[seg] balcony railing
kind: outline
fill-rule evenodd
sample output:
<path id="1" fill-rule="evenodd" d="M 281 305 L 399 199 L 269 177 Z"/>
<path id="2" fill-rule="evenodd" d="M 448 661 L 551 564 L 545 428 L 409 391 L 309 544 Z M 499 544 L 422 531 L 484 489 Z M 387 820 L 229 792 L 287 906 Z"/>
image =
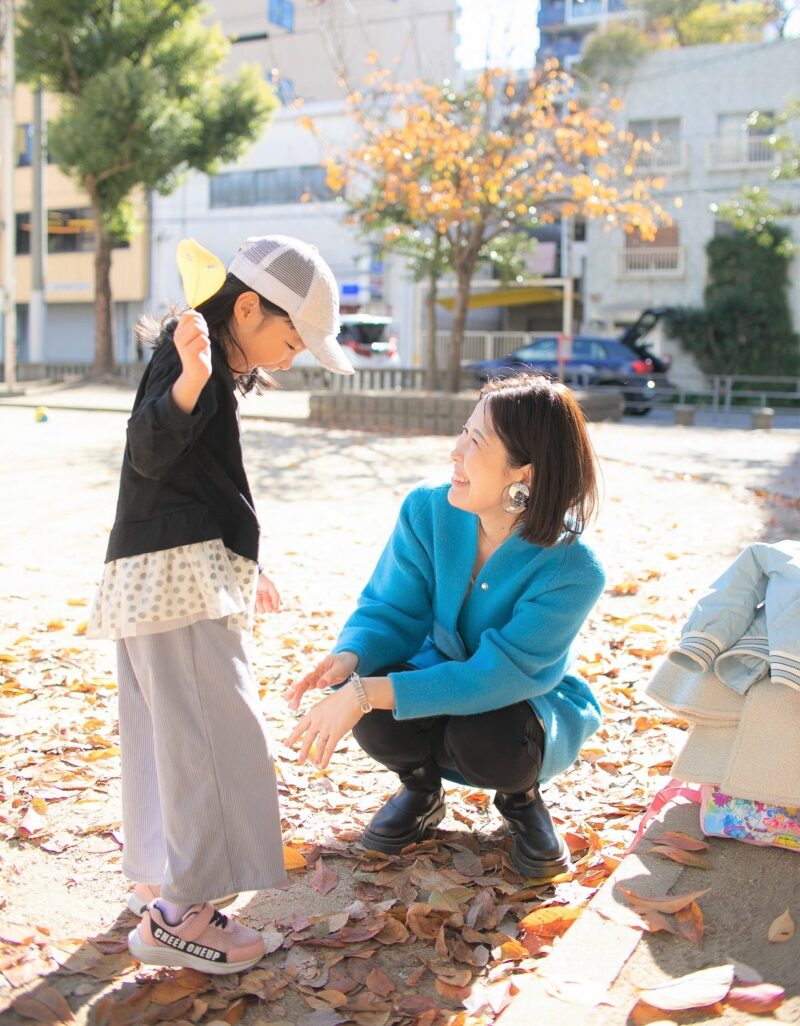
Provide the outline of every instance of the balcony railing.
<path id="1" fill-rule="evenodd" d="M 608 12 L 608 0 L 574 0 L 567 0 L 567 19 L 569 22 L 586 21 L 597 21 L 604 17 Z"/>
<path id="2" fill-rule="evenodd" d="M 642 151 L 637 158 L 636 168 L 637 172 L 648 172 L 675 171 L 685 169 L 688 165 L 688 148 L 685 142 L 674 140 L 662 140 L 657 143 L 652 143 L 650 151 Z"/>
<path id="3" fill-rule="evenodd" d="M 708 167 L 715 170 L 756 166 L 775 163 L 776 159 L 775 151 L 769 136 L 741 135 L 716 138 L 709 143 L 708 152 Z"/>
<path id="4" fill-rule="evenodd" d="M 684 273 L 684 247 L 657 247 L 645 246 L 618 249 L 615 255 L 615 274 L 617 278 L 681 278 Z"/>

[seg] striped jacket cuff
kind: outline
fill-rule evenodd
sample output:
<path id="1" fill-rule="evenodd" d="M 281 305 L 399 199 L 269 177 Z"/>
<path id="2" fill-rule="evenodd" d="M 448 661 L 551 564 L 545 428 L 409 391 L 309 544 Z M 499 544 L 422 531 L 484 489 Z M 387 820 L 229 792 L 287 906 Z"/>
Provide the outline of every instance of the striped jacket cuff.
<path id="1" fill-rule="evenodd" d="M 770 657 L 772 682 L 786 685 L 800 691 L 800 658 L 785 652 L 771 652 Z"/>
<path id="2" fill-rule="evenodd" d="M 710 668 L 721 651 L 719 642 L 707 635 L 699 633 L 688 633 L 680 639 L 678 651 L 696 662 L 701 670 L 706 670 Z"/>
<path id="3" fill-rule="evenodd" d="M 752 656 L 768 660 L 770 657 L 768 637 L 764 636 L 746 636 L 733 645 L 722 655 L 726 657 L 731 657 Z"/>

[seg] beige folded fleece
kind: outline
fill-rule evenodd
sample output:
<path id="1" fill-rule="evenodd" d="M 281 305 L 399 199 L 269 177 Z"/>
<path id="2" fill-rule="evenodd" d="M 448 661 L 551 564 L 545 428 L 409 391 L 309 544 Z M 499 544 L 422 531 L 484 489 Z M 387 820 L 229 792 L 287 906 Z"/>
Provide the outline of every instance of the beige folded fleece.
<path id="1" fill-rule="evenodd" d="M 673 712 L 696 723 L 719 727 L 738 722 L 742 714 L 745 698 L 721 682 L 712 670 L 692 672 L 676 665 L 667 658 L 663 660 L 654 673 L 646 689 L 646 694 Z"/>
<path id="2" fill-rule="evenodd" d="M 746 697 L 740 721 L 737 725 L 715 726 L 700 724 L 693 727 L 682 750 L 675 761 L 671 772 L 677 779 L 699 783 L 717 784 L 723 792 L 738 797 L 792 807 L 800 806 L 800 759 L 795 757 L 800 750 L 800 693 L 765 679 L 752 686 Z"/>

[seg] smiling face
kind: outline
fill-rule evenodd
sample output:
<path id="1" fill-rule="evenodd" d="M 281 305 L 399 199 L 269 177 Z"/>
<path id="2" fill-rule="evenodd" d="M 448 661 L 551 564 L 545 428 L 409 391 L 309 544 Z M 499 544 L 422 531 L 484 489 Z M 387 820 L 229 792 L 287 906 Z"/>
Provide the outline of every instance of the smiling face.
<path id="1" fill-rule="evenodd" d="M 448 498 L 450 504 L 460 509 L 477 514 L 482 519 L 515 519 L 517 514 L 507 514 L 503 509 L 507 486 L 520 480 L 530 485 L 531 470 L 530 466 L 516 468 L 509 465 L 506 449 L 493 428 L 491 417 L 485 401 L 480 401 L 476 407 L 458 438 L 451 453 L 454 466 Z"/>
<path id="2" fill-rule="evenodd" d="M 267 314 L 262 310 L 259 296 L 254 292 L 245 292 L 236 298 L 231 326 L 233 336 L 241 352 L 234 348 L 230 355 L 231 369 L 238 374 L 246 374 L 258 367 L 267 371 L 288 370 L 297 354 L 306 348 L 288 318 Z"/>

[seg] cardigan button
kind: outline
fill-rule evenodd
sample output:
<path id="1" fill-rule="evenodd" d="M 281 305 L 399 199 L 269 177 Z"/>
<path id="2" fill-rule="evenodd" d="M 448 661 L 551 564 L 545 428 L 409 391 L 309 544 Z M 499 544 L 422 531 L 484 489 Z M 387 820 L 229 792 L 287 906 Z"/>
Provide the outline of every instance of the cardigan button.
<path id="1" fill-rule="evenodd" d="M 481 590 L 486 591 L 490 588 L 487 582 L 483 582 L 480 587 L 481 587 Z"/>

